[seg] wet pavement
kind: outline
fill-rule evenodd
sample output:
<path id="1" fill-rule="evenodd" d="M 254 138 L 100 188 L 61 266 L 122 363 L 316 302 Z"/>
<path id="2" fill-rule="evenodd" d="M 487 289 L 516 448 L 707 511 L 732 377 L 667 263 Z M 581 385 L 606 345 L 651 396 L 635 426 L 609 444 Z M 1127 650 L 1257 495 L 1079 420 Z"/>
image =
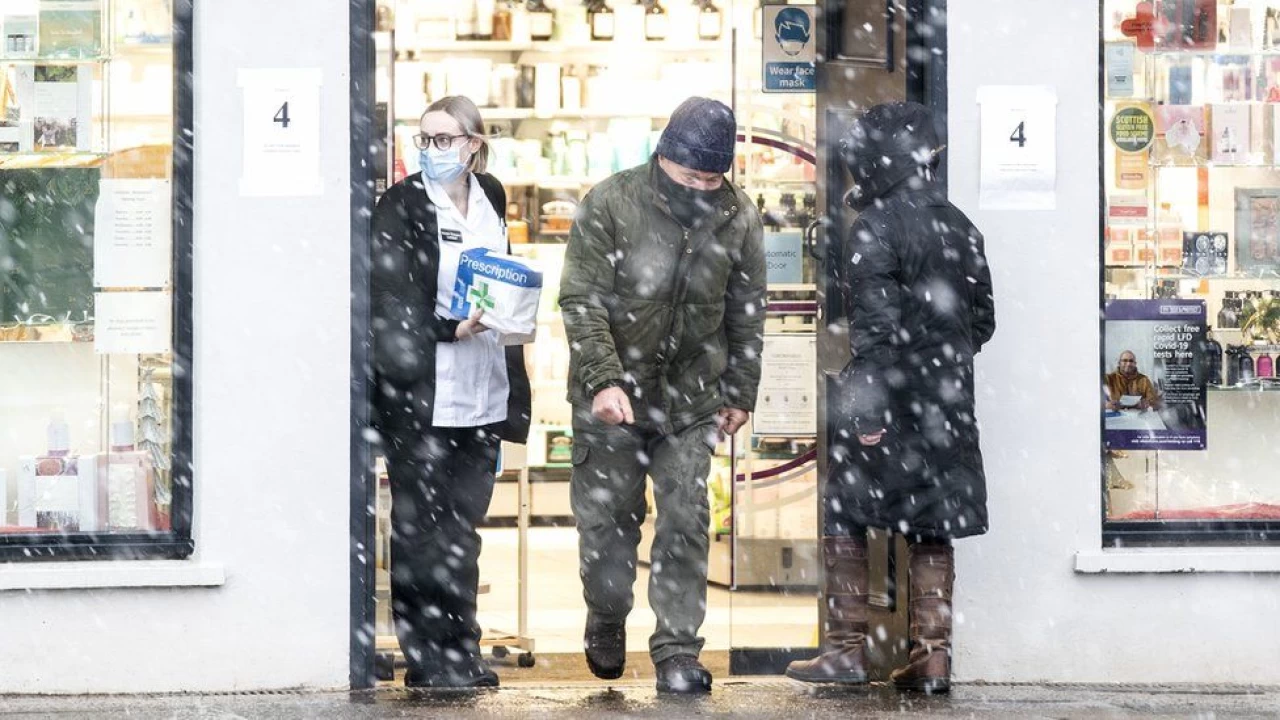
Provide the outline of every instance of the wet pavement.
<path id="1" fill-rule="evenodd" d="M 326 718 L 361 720 L 367 718 L 455 718 L 462 719 L 543 717 L 566 718 L 831 718 L 855 716 L 861 718 L 1032 718 L 1079 719 L 1145 717 L 1186 718 L 1274 718 L 1280 716 L 1280 688 L 1185 686 L 1080 686 L 958 685 L 950 697 L 903 696 L 881 685 L 860 691 L 825 690 L 814 692 L 782 678 L 722 680 L 710 697 L 659 697 L 649 684 L 627 684 L 609 690 L 596 684 L 520 685 L 474 694 L 417 694 L 394 688 L 367 693 L 325 692 L 266 692 L 253 694 L 82 697 L 0 697 L 0 718 L 124 718 L 148 720 L 163 718 L 268 718 L 275 720 Z"/>

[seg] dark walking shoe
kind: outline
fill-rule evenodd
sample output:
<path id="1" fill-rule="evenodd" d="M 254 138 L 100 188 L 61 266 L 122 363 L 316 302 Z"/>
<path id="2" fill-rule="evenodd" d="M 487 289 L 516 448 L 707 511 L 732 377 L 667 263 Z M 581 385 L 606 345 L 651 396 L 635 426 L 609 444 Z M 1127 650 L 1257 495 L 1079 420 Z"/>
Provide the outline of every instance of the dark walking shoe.
<path id="1" fill-rule="evenodd" d="M 405 687 L 412 689 L 470 689 L 495 688 L 499 686 L 499 677 L 480 657 L 468 656 L 452 666 L 431 671 L 413 670 L 407 671 L 404 679 Z"/>
<path id="2" fill-rule="evenodd" d="M 621 677 L 625 667 L 626 639 L 626 631 L 624 623 L 609 623 L 589 618 L 584 636 L 584 647 L 587 664 L 592 673 L 598 678 L 605 680 L 613 680 Z"/>
<path id="3" fill-rule="evenodd" d="M 659 662 L 655 666 L 657 692 L 665 693 L 697 694 L 710 692 L 712 688 L 712 676 L 696 657 L 689 655 L 677 655 Z"/>

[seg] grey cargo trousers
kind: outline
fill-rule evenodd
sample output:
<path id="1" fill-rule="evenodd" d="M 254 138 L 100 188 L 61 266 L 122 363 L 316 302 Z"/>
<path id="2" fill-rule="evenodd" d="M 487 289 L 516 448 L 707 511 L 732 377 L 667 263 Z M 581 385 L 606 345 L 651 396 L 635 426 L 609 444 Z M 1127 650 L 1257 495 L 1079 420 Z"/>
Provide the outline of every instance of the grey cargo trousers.
<path id="1" fill-rule="evenodd" d="M 651 658 L 656 663 L 677 655 L 698 655 L 705 641 L 697 633 L 705 618 L 709 534 L 707 479 L 716 432 L 715 423 L 701 424 L 670 435 L 629 425 L 610 426 L 575 416 L 571 502 L 579 534 L 580 571 L 586 604 L 593 619 L 610 623 L 624 623 L 633 606 L 641 525 L 646 514 L 645 475 L 653 479 L 657 513 L 655 535 L 650 559 L 649 602 L 658 620 L 649 642 Z"/>

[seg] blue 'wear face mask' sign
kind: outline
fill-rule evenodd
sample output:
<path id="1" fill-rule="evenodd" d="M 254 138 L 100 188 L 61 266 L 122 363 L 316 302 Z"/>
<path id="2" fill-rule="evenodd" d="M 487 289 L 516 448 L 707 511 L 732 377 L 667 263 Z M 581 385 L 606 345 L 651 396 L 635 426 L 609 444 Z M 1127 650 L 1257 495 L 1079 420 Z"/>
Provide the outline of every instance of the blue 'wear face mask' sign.
<path id="1" fill-rule="evenodd" d="M 812 6 L 792 6 L 764 5 L 766 26 L 772 27 L 772 34 L 767 36 L 763 45 L 763 90 L 769 93 L 807 93 L 816 91 L 815 45 L 813 35 L 814 19 Z"/>

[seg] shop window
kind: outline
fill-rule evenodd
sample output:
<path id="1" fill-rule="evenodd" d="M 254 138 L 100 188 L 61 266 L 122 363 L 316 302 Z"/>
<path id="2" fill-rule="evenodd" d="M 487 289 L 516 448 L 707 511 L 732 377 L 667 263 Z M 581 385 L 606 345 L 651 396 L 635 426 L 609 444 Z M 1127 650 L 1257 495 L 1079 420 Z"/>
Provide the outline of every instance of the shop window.
<path id="1" fill-rule="evenodd" d="M 0 560 L 184 557 L 191 552 L 191 40 L 192 0 L 7 0 L 0 5 L 0 271 Z"/>
<path id="2" fill-rule="evenodd" d="M 1269 440 L 1280 422 L 1280 162 L 1280 2 L 1198 0 L 1145 2 L 1106 0 L 1102 5 L 1102 171 L 1103 353 L 1100 389 L 1104 454 L 1102 469 L 1105 544 L 1274 543 L 1280 535 L 1280 445 Z"/>

